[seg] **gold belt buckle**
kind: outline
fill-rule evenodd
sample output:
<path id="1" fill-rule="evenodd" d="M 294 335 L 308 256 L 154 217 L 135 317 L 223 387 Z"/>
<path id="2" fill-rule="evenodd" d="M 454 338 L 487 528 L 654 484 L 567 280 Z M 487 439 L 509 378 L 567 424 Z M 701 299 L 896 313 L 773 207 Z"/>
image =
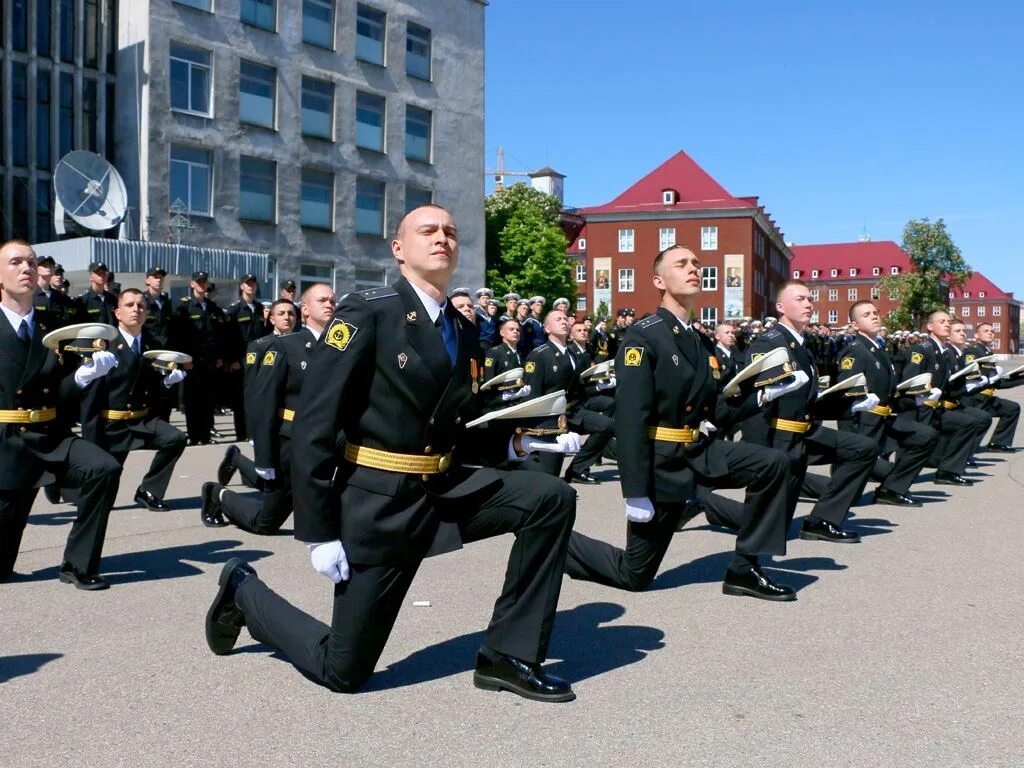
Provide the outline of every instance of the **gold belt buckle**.
<path id="1" fill-rule="evenodd" d="M 43 410 L 30 410 L 28 414 L 29 422 L 32 423 L 38 423 L 42 422 Z"/>

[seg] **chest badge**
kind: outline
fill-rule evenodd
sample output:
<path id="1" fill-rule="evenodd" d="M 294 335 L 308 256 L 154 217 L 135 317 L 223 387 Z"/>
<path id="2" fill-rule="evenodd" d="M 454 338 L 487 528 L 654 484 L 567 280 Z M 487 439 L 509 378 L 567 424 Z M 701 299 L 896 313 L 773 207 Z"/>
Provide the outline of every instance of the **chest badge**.
<path id="1" fill-rule="evenodd" d="M 399 353 L 397 357 L 400 369 L 404 369 L 405 366 L 408 360 L 408 356 L 404 353 Z"/>
<path id="2" fill-rule="evenodd" d="M 679 364 L 679 358 L 677 354 L 673 354 L 672 356 L 672 360 L 674 364 L 674 365 L 678 366 Z"/>
<path id="3" fill-rule="evenodd" d="M 875 362 L 876 368 L 880 370 L 881 368 L 881 364 L 880 362 L 876 360 Z"/>
<path id="4" fill-rule="evenodd" d="M 407 322 L 412 323 L 416 322 L 417 318 L 417 313 L 414 309 L 414 311 L 410 311 L 406 313 Z"/>
<path id="5" fill-rule="evenodd" d="M 302 370 L 305 370 L 306 369 L 308 364 L 307 361 L 301 361 L 301 362 L 300 366 Z"/>

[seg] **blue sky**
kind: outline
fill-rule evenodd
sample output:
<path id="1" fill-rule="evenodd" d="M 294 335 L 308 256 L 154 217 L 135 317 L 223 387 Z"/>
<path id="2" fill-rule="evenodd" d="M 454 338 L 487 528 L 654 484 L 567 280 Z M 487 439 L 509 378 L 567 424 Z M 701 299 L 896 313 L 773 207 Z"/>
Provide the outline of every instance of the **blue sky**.
<path id="1" fill-rule="evenodd" d="M 566 203 L 579 206 L 603 203 L 682 148 L 734 195 L 758 195 L 790 240 L 798 244 L 852 241 L 864 230 L 875 240 L 901 240 L 903 225 L 913 217 L 943 218 L 970 265 L 1024 299 L 1024 270 L 1020 266 L 1024 178 L 1024 2 L 857 2 L 693 2 L 689 0 L 492 0 L 487 10 L 486 132 L 487 166 L 493 167 L 500 144 L 510 170 L 532 170 L 549 164 L 566 175 Z"/>

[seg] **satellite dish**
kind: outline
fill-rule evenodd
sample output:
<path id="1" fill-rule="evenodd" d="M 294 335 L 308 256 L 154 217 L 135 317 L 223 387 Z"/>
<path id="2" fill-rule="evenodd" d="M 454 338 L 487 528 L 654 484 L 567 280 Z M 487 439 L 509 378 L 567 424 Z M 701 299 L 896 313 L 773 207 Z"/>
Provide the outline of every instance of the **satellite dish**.
<path id="1" fill-rule="evenodd" d="M 116 226 L 124 219 L 127 209 L 127 196 L 123 179 L 113 166 L 101 156 L 87 151 L 72 151 L 62 158 L 54 171 L 55 205 L 55 229 L 58 235 L 65 234 L 64 213 L 87 230 L 104 231 Z"/>

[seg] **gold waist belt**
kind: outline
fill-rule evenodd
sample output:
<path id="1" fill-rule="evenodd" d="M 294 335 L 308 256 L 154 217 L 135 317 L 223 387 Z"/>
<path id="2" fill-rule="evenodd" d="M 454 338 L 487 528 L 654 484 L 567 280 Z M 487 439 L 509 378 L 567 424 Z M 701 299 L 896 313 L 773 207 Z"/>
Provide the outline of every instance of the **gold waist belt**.
<path id="1" fill-rule="evenodd" d="M 429 475 L 443 473 L 449 468 L 451 461 L 451 453 L 440 455 L 422 455 L 395 453 L 348 443 L 345 448 L 344 455 L 345 459 L 352 463 L 381 470 L 400 473 Z"/>
<path id="2" fill-rule="evenodd" d="M 812 426 L 810 422 L 798 421 L 776 418 L 771 421 L 772 428 L 782 431 L 801 434 L 810 430 Z"/>
<path id="3" fill-rule="evenodd" d="M 888 406 L 876 406 L 869 411 L 876 415 L 883 417 L 889 417 L 892 413 L 892 408 Z"/>
<path id="4" fill-rule="evenodd" d="M 958 403 L 952 401 L 944 400 L 941 403 L 942 407 L 948 410 L 952 410 L 958 407 Z"/>
<path id="5" fill-rule="evenodd" d="M 701 435 L 698 429 L 683 427 L 685 428 L 676 428 L 657 426 L 648 428 L 648 437 L 654 440 L 674 443 L 691 444 L 699 441 Z"/>
<path id="6" fill-rule="evenodd" d="M 940 402 L 935 400 L 927 400 L 927 399 L 922 402 L 926 407 L 935 408 L 939 407 Z"/>
<path id="7" fill-rule="evenodd" d="M 56 417 L 57 413 L 56 408 L 51 407 L 33 410 L 0 410 L 0 423 L 16 424 L 39 423 L 53 421 Z"/>
<path id="8" fill-rule="evenodd" d="M 284 408 L 279 410 L 278 413 L 279 417 L 286 421 L 290 422 L 294 420 L 295 416 L 295 411 L 291 409 Z"/>
<path id="9" fill-rule="evenodd" d="M 995 388 L 989 388 L 981 391 L 980 393 L 981 395 L 990 397 L 995 395 Z"/>
<path id="10" fill-rule="evenodd" d="M 106 419 L 114 421 L 129 420 L 139 419 L 145 417 L 148 413 L 148 409 L 132 410 L 117 410 L 111 409 L 101 411 L 101 416 Z"/>

